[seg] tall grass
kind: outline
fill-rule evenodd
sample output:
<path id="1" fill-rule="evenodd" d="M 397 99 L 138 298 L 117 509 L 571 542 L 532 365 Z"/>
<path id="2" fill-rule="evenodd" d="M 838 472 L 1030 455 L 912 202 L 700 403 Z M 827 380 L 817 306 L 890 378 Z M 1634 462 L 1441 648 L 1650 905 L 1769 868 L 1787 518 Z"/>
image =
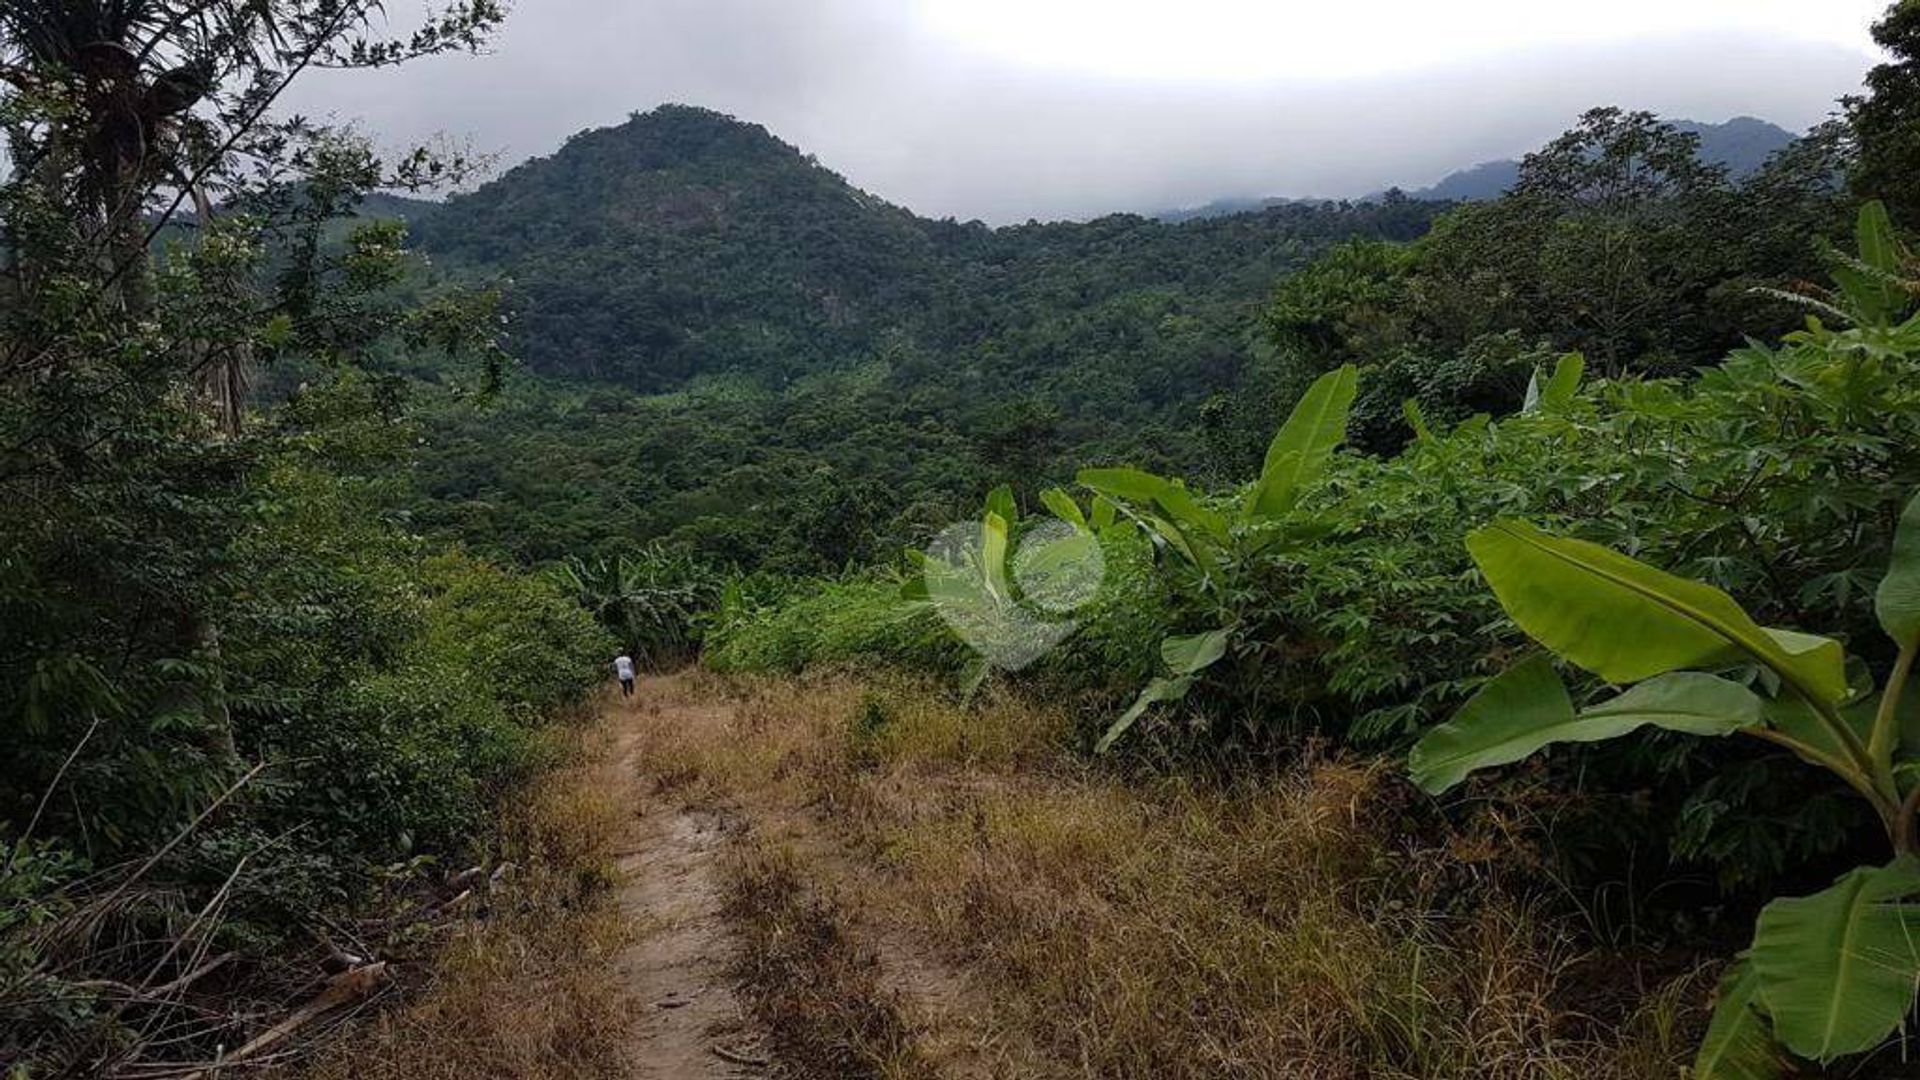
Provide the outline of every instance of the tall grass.
<path id="1" fill-rule="evenodd" d="M 1314 755 L 1288 771 L 1223 789 L 1188 780 L 1135 780 L 1093 767 L 1064 749 L 1073 727 L 1065 712 L 1005 698 L 965 712 L 928 685 L 818 680 L 747 684 L 726 737 L 663 743 L 661 766 L 699 777 L 707 795 L 790 824 L 804 807 L 806 828 L 838 843 L 794 845 L 795 872 L 830 883 L 849 907 L 900 923 L 971 984 L 994 1026 L 1039 1049 L 1027 1073 L 1119 1077 L 1618 1078 L 1672 1076 L 1691 1048 L 1709 983 L 1686 959 L 1658 961 L 1586 948 L 1568 915 L 1510 884 L 1511 868 L 1460 853 L 1489 850 L 1484 837 L 1459 835 L 1422 816 L 1408 788 L 1381 763 Z"/>

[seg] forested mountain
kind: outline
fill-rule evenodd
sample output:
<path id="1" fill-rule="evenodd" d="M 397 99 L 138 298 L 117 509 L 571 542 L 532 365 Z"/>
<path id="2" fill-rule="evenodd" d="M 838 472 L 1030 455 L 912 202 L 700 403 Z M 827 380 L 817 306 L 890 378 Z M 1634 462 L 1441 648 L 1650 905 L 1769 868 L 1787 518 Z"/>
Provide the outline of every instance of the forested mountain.
<path id="1" fill-rule="evenodd" d="M 1757 118 L 1741 116 L 1718 124 L 1681 120 L 1669 122 L 1676 131 L 1699 137 L 1699 158 L 1708 162 L 1725 166 L 1733 178 L 1743 178 L 1757 172 L 1769 157 L 1793 143 L 1794 135 L 1779 126 Z M 1436 201 L 1474 201 L 1494 199 L 1511 189 L 1520 176 L 1521 162 L 1513 159 L 1496 159 L 1452 172 L 1431 186 L 1406 191 L 1408 198 Z M 1257 210 L 1300 200 L 1279 197 L 1219 199 L 1197 207 L 1158 213 L 1163 220 L 1177 221 Z"/>
<path id="2" fill-rule="evenodd" d="M 1717 124 L 1673 120 L 1670 125 L 1677 131 L 1699 137 L 1699 157 L 1704 161 L 1725 166 L 1732 177 L 1743 178 L 1757 172 L 1767 159 L 1790 144 L 1795 138 L 1790 132 L 1765 120 L 1742 116 Z M 1509 158 L 1485 162 L 1449 174 L 1434 185 L 1408 192 L 1410 198 L 1459 201 L 1495 199 L 1510 189 L 1519 178 L 1521 162 Z"/>
<path id="3" fill-rule="evenodd" d="M 1439 207 L 1400 200 L 1372 205 L 1303 205 L 1176 225 L 1130 215 L 998 229 L 922 218 L 862 192 L 757 126 L 691 107 L 667 106 L 615 128 L 589 132 L 439 210 L 416 226 L 417 240 L 441 268 L 510 281 L 511 345 L 530 372 L 492 413 L 449 413 L 420 469 L 429 499 L 421 515 L 485 547 L 539 560 L 671 534 L 722 559 L 810 568 L 888 549 L 949 518 L 997 474 L 1055 478 L 1089 452 L 1137 454 L 1162 464 L 1202 468 L 1206 448 L 1192 437 L 1209 397 L 1241 388 L 1271 397 L 1279 384 L 1245 377 L 1258 352 L 1258 312 L 1276 278 L 1349 237 L 1407 240 L 1422 234 Z"/>
<path id="4" fill-rule="evenodd" d="M 606 380 L 649 392 L 669 388 L 695 375 L 745 372 L 782 381 L 872 352 L 888 334 L 920 348 L 947 349 L 1032 326 L 1042 306 L 1091 307 L 1137 289 L 1169 290 L 1197 301 L 1257 298 L 1279 271 L 1329 240 L 1360 233 L 1406 239 L 1424 230 L 1429 211 L 1403 206 L 1350 213 L 1307 208 L 1178 229 L 1133 216 L 992 230 L 982 224 L 927 220 L 863 192 L 758 126 L 687 106 L 665 106 L 620 126 L 578 134 L 553 156 L 530 161 L 474 193 L 456 199 L 416 227 L 417 241 L 441 262 L 508 273 L 519 314 L 513 341 L 535 372 Z"/>
<path id="5" fill-rule="evenodd" d="M 1516 407 L 1527 368 L 1549 349 L 1587 348 L 1601 365 L 1654 350 L 1667 371 L 1709 361 L 1770 320 L 1748 289 L 1817 272 L 1810 236 L 1833 230 L 1829 146 L 1817 139 L 1745 179 L 1707 157 L 1692 132 L 1645 115 L 1601 109 L 1524 163 L 1525 191 L 1463 208 L 1433 239 L 1413 246 L 1448 205 L 1393 196 L 1359 203 L 1298 203 L 1174 223 L 1131 215 L 1001 228 L 926 219 L 865 193 L 760 127 L 695 107 L 666 106 L 614 128 L 591 131 L 410 223 L 418 243 L 446 273 L 502 282 L 510 311 L 509 346 L 526 366 L 494 407 L 438 409 L 416 471 L 418 522 L 490 553 L 538 562 L 660 539 L 723 563 L 812 572 L 890 553 L 961 515 L 980 491 L 1013 477 L 1029 495 L 1090 459 L 1120 460 L 1207 477 L 1236 476 L 1259 460 L 1264 437 L 1308 379 L 1334 362 L 1380 363 L 1358 422 L 1382 448 L 1404 437 L 1397 403 L 1412 394 L 1438 410 Z M 1614 158 L 1642 162 L 1630 187 L 1596 200 L 1585 189 L 1609 181 Z M 1747 169 L 1759 143 L 1717 143 Z M 1275 284 L 1312 264 L 1267 311 Z M 1758 132 L 1739 121 L 1705 132 Z"/>

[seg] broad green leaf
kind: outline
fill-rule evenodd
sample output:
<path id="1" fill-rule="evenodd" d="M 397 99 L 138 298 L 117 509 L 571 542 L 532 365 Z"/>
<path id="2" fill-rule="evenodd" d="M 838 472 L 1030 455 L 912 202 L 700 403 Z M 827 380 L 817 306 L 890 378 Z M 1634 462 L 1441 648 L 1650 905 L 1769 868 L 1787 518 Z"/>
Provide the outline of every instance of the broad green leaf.
<path id="1" fill-rule="evenodd" d="M 1847 682 L 1838 647 L 1810 644 L 1825 640 L 1799 634 L 1799 645 L 1787 645 L 1754 622 L 1729 595 L 1716 588 L 1672 575 L 1593 543 L 1553 536 L 1523 521 L 1504 519 L 1470 533 L 1467 547 L 1506 611 L 1524 631 L 1557 654 L 1613 683 L 1628 684 L 1682 668 L 1724 666 L 1742 654 L 1768 666 L 1822 703 L 1835 704 L 1848 694 Z"/>
<path id="2" fill-rule="evenodd" d="M 1876 1047 L 1900 1025 L 1912 1007 L 1920 964 L 1915 935 L 1920 933 L 1920 907 L 1903 901 L 1920 891 L 1920 862 L 1906 856 L 1883 867 L 1860 867 L 1842 876 L 1833 886 L 1813 896 L 1776 899 L 1759 916 L 1750 955 L 1776 1038 L 1797 1054 L 1821 1062 Z"/>
<path id="3" fill-rule="evenodd" d="M 985 504 L 985 513 L 989 515 L 998 514 L 1010 531 L 1018 523 L 1018 514 L 1017 505 L 1011 487 L 1007 485 L 1000 485 L 992 490 L 987 497 Z"/>
<path id="4" fill-rule="evenodd" d="M 1090 532 L 1060 532 L 1050 534 L 1030 532 L 1023 538 L 1013 557 L 1014 578 L 1024 602 L 1045 611 L 1063 614 L 1079 609 L 1097 593 L 1104 566 L 1098 540 Z"/>
<path id="5" fill-rule="evenodd" d="M 1160 492 L 1169 486 L 1169 481 L 1140 469 L 1122 468 L 1094 468 L 1081 470 L 1077 475 L 1078 482 L 1094 491 L 1111 498 L 1138 503 L 1151 503 Z"/>
<path id="6" fill-rule="evenodd" d="M 1764 627 L 1765 633 L 1781 651 L 1789 656 L 1822 670 L 1830 668 L 1838 670 L 1843 678 L 1847 678 L 1847 659 L 1843 648 L 1838 641 L 1824 636 L 1776 627 Z M 1853 692 L 1849 681 L 1849 693 Z"/>
<path id="7" fill-rule="evenodd" d="M 1290 509 L 1297 497 L 1298 454 L 1290 452 L 1276 459 L 1269 459 L 1269 465 L 1255 481 L 1241 506 L 1241 521 L 1254 522 L 1264 518 L 1278 517 Z"/>
<path id="8" fill-rule="evenodd" d="M 1154 678 L 1124 713 L 1114 721 L 1096 744 L 1095 753 L 1104 753 L 1137 722 L 1140 717 L 1154 704 L 1178 700 L 1184 697 L 1194 682 L 1192 675 L 1173 678 Z"/>
<path id="9" fill-rule="evenodd" d="M 1559 357 L 1553 372 L 1541 390 L 1539 400 L 1542 407 L 1550 409 L 1562 408 L 1571 402 L 1578 389 L 1585 365 L 1584 358 L 1578 353 L 1569 353 Z"/>
<path id="10" fill-rule="evenodd" d="M 1889 215 L 1883 203 L 1872 199 L 1860 207 L 1856 220 L 1855 236 L 1860 260 L 1877 270 L 1891 274 L 1901 271 L 1898 241 Z"/>
<path id="11" fill-rule="evenodd" d="M 1630 688 L 1608 701 L 1581 711 L 1578 721 L 1582 724 L 1633 725 L 1621 728 L 1623 733 L 1643 724 L 1700 736 L 1721 736 L 1763 723 L 1763 700 L 1743 685 L 1709 674 L 1685 671 L 1655 677 Z"/>
<path id="12" fill-rule="evenodd" d="M 1229 527 L 1225 516 L 1204 506 L 1180 483 L 1168 483 L 1155 497 L 1154 502 L 1191 536 L 1196 533 L 1224 543 L 1228 535 Z"/>
<path id="13" fill-rule="evenodd" d="M 1888 323 L 1898 317 L 1909 303 L 1909 297 L 1896 279 L 1901 267 L 1902 253 L 1889 216 L 1881 203 L 1874 201 L 1862 206 L 1857 216 L 1855 234 L 1857 257 L 1850 259 L 1840 255 L 1830 267 L 1831 276 L 1852 309 L 1847 314 L 1871 324 Z"/>
<path id="14" fill-rule="evenodd" d="M 1718 985 L 1715 1009 L 1695 1059 L 1692 1072 L 1693 1080 L 1774 1080 L 1784 1074 L 1781 1057 L 1769 1032 L 1758 994 L 1759 981 L 1751 962 L 1743 957 L 1729 967 Z"/>
<path id="15" fill-rule="evenodd" d="M 905 601 L 925 601 L 930 600 L 931 596 L 926 579 L 923 574 L 917 574 L 903 582 L 899 591 L 899 598 Z"/>
<path id="16" fill-rule="evenodd" d="M 1563 688 L 1544 656 L 1535 656 L 1492 682 L 1451 720 L 1430 732 L 1416 747 L 1408 763 L 1419 786 L 1436 793 L 1452 786 L 1471 771 L 1520 760 L 1553 743 L 1594 742 L 1615 738 L 1648 726 L 1707 736 L 1725 735 L 1761 722 L 1761 700 L 1744 686 L 1698 672 L 1677 672 L 1648 680 L 1607 702 L 1575 714 Z"/>
<path id="17" fill-rule="evenodd" d="M 1143 520 L 1151 532 L 1189 561 L 1210 573 L 1215 567 L 1215 561 L 1212 557 L 1211 550 L 1203 545 L 1195 545 L 1181 529 L 1170 521 L 1156 515 L 1147 515 Z"/>
<path id="18" fill-rule="evenodd" d="M 1190 636 L 1166 638 L 1161 645 L 1161 657 L 1174 675 L 1191 675 L 1217 662 L 1224 654 L 1231 637 L 1230 629 L 1223 628 Z"/>
<path id="19" fill-rule="evenodd" d="M 1091 513 L 1091 522 L 1096 532 L 1103 532 L 1114 525 L 1117 513 L 1115 505 L 1110 499 L 1103 495 L 1096 495 L 1092 502 Z"/>
<path id="20" fill-rule="evenodd" d="M 1425 441 L 1432 439 L 1433 434 L 1418 400 L 1414 398 L 1406 398 L 1402 404 L 1402 412 L 1415 434 L 1416 440 Z"/>
<path id="21" fill-rule="evenodd" d="M 1357 388 L 1357 370 L 1351 365 L 1324 374 L 1309 387 L 1273 439 L 1265 456 L 1262 473 L 1243 508 L 1243 517 L 1274 516 L 1290 509 L 1304 486 L 1320 475 L 1333 451 L 1345 438 L 1349 415 Z"/>
<path id="22" fill-rule="evenodd" d="M 1521 412 L 1525 414 L 1534 412 L 1539 408 L 1541 397 L 1541 386 L 1537 370 L 1530 372 L 1528 382 L 1525 390 Z"/>
<path id="23" fill-rule="evenodd" d="M 1812 707 L 1797 697 L 1787 696 L 1763 700 L 1763 712 L 1768 725 L 1815 752 L 1812 756 L 1796 750 L 1797 756 L 1810 763 L 1837 771 L 1857 772 L 1850 762 L 1850 750 L 1841 737 Z M 1856 705 L 1841 710 L 1842 720 L 1849 724 L 1855 736 L 1863 742 L 1869 737 L 1873 713 Z"/>
<path id="24" fill-rule="evenodd" d="M 1009 586 L 1007 561 L 1010 545 L 1009 524 L 999 513 L 990 511 L 985 516 L 981 540 L 981 570 L 986 587 L 995 599 L 1004 602 L 1012 600 Z"/>
<path id="25" fill-rule="evenodd" d="M 1881 626 L 1900 647 L 1907 648 L 1920 641 L 1920 496 L 1914 496 L 1903 510 L 1894 538 L 1888 571 L 1878 587 L 1875 597 L 1875 611 Z"/>
<path id="26" fill-rule="evenodd" d="M 1090 531 L 1088 522 L 1077 503 L 1064 491 L 1057 487 L 1044 490 L 1040 495 L 1041 501 L 1054 516 L 1074 527 L 1078 531 L 1084 533 Z"/>
<path id="27" fill-rule="evenodd" d="M 1433 795 L 1447 790 L 1476 769 L 1517 761 L 1553 740 L 1551 735 L 1534 742 L 1537 733 L 1562 730 L 1576 719 L 1572 702 L 1546 656 L 1535 654 L 1492 679 L 1449 720 L 1426 732 L 1408 756 L 1408 771 L 1417 785 Z"/>

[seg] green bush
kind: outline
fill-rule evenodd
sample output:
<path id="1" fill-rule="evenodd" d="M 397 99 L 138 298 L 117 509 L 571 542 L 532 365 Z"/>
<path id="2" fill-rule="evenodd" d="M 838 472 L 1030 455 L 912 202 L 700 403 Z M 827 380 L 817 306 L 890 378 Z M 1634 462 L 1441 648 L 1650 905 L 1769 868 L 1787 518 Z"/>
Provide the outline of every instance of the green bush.
<path id="1" fill-rule="evenodd" d="M 956 671 L 966 660 L 968 654 L 929 607 L 901 600 L 899 582 L 879 575 L 806 583 L 769 606 L 741 610 L 709 631 L 706 662 L 719 671 L 795 672 L 811 666 L 877 661 L 911 670 Z"/>

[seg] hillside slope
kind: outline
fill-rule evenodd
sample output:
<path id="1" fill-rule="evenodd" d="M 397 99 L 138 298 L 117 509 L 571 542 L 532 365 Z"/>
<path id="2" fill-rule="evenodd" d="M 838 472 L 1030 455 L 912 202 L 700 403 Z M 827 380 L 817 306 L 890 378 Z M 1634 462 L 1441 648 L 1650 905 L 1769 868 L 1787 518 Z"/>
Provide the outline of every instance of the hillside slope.
<path id="1" fill-rule="evenodd" d="M 459 196 L 415 227 L 418 244 L 450 265 L 506 274 L 514 283 L 516 348 L 536 372 L 608 381 L 647 392 L 669 389 L 698 374 L 747 373 L 778 384 L 873 351 L 884 338 L 904 334 L 916 346 L 946 349 L 1033 325 L 1039 307 L 1050 313 L 1096 305 L 1137 289 L 1170 289 L 1201 301 L 1256 299 L 1279 271 L 1331 239 L 1355 233 L 1410 237 L 1423 230 L 1430 211 L 1406 207 L 1358 211 L 1301 206 L 1234 220 L 1176 227 L 1133 216 L 1002 229 L 921 218 L 857 189 L 762 128 L 705 110 L 671 104 L 612 128 L 578 134 L 552 156 L 531 160 L 469 195 Z"/>
<path id="2" fill-rule="evenodd" d="M 1059 479 L 1090 455 L 1197 467 L 1208 449 L 1191 435 L 1209 398 L 1257 386 L 1260 399 L 1281 392 L 1273 378 L 1248 379 L 1258 309 L 1277 278 L 1348 236 L 1414 238 L 1439 209 L 1431 204 L 1303 205 L 1176 225 L 1129 215 L 1000 229 L 921 218 L 863 193 L 758 127 L 699 109 L 669 105 L 615 128 L 587 133 L 431 214 L 415 231 L 440 266 L 510 281 L 511 345 L 530 375 L 492 414 L 447 413 L 421 463 L 422 519 L 485 549 L 540 560 L 670 535 L 719 559 L 817 569 L 921 539 L 927 522 L 945 523 L 1001 476 Z"/>

